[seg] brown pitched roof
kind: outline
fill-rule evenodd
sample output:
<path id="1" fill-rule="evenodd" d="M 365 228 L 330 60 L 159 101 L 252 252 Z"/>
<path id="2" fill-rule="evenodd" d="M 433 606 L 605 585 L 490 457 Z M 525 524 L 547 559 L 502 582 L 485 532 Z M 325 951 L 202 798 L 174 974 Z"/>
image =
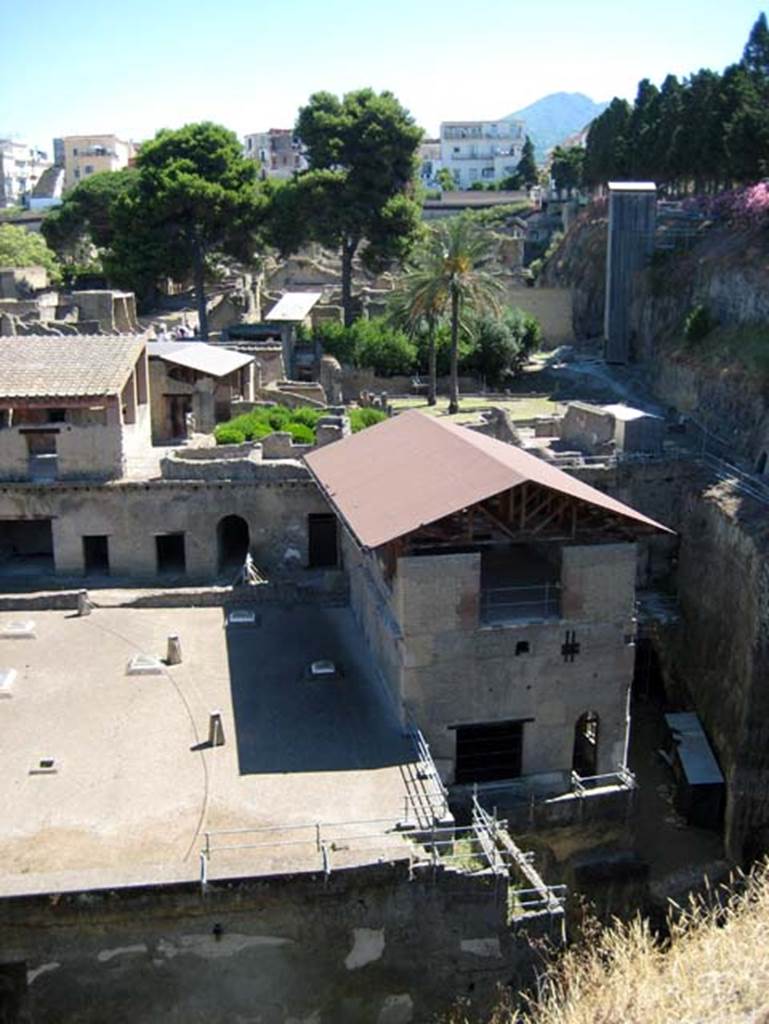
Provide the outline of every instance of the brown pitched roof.
<path id="1" fill-rule="evenodd" d="M 316 480 L 364 547 L 375 547 L 529 480 L 647 526 L 669 532 L 664 526 L 521 449 L 450 422 L 412 410 L 306 455 L 305 461 Z"/>
<path id="2" fill-rule="evenodd" d="M 146 343 L 145 337 L 130 335 L 100 336 L 34 336 L 0 337 L 0 399 L 88 397 L 101 397 L 116 394 L 122 389 Z"/>

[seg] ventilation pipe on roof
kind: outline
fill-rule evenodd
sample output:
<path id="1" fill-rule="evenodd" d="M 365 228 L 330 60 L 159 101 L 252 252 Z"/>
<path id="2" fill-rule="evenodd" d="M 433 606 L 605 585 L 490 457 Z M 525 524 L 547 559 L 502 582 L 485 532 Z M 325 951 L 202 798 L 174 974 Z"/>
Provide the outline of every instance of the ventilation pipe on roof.
<path id="1" fill-rule="evenodd" d="M 168 635 L 166 665 L 173 665 L 182 663 L 182 654 L 180 640 L 178 635 Z"/>
<path id="2" fill-rule="evenodd" d="M 223 746 L 225 742 L 222 721 L 222 716 L 220 711 L 211 711 L 209 721 L 209 747 Z"/>
<path id="3" fill-rule="evenodd" d="M 92 605 L 89 598 L 87 590 L 79 590 L 77 597 L 77 613 L 79 617 L 90 615 L 92 610 Z"/>

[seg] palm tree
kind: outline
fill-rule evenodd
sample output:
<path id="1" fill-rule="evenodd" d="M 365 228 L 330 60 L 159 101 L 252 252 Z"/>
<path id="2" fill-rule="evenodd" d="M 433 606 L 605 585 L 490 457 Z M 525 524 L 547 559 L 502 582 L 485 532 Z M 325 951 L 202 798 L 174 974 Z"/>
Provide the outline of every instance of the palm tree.
<path id="1" fill-rule="evenodd" d="M 478 311 L 486 307 L 497 313 L 503 285 L 488 267 L 493 255 L 492 238 L 469 217 L 462 216 L 444 219 L 432 227 L 422 249 L 418 252 L 413 269 L 407 277 L 408 290 L 413 308 L 420 310 L 422 315 L 434 314 L 436 324 L 439 314 L 448 309 L 450 317 L 451 333 L 450 393 L 449 414 L 459 412 L 458 375 L 458 342 L 464 309 L 470 308 Z M 432 348 L 434 356 L 434 334 Z"/>
<path id="2" fill-rule="evenodd" d="M 436 330 L 445 312 L 445 301 L 438 296 L 427 296 L 423 285 L 422 270 L 419 251 L 401 283 L 401 287 L 391 295 L 388 314 L 392 322 L 413 337 L 426 336 L 428 347 L 428 387 L 427 402 L 432 406 L 436 404 L 437 359 L 436 354 Z"/>

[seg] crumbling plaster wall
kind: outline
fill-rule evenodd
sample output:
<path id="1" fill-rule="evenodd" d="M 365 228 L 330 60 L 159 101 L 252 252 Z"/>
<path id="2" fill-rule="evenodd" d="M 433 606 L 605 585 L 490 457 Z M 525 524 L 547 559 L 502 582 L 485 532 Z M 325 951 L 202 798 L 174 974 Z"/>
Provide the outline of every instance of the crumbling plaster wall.
<path id="1" fill-rule="evenodd" d="M 255 483 L 154 481 L 150 483 L 118 483 L 100 486 L 76 485 L 7 485 L 0 488 L 0 519 L 51 517 L 56 572 L 66 574 L 83 573 L 82 535 L 108 535 L 111 574 L 144 579 L 156 576 L 156 535 L 185 532 L 187 577 L 192 581 L 209 581 L 217 575 L 217 525 L 222 517 L 232 514 L 241 516 L 249 525 L 252 553 L 257 565 L 271 575 L 294 571 L 307 566 L 307 514 L 328 512 L 328 506 L 302 467 L 294 466 L 294 479 Z"/>
<path id="2" fill-rule="evenodd" d="M 26 963 L 31 1018 L 66 1024 L 155 1024 L 158 1020 L 213 1024 L 256 1020 L 268 1024 L 417 1024 L 447 1011 L 458 995 L 470 998 L 474 1011 L 487 1011 L 496 996 L 497 983 L 511 983 L 517 988 L 532 982 L 538 955 L 531 940 L 543 939 L 552 926 L 547 914 L 510 929 L 507 924 L 507 887 L 488 876 L 465 876 L 441 869 L 409 878 L 406 864 L 383 865 L 318 874 L 210 884 L 204 896 L 196 886 L 150 888 L 6 900 L 0 903 L 3 961 Z"/>

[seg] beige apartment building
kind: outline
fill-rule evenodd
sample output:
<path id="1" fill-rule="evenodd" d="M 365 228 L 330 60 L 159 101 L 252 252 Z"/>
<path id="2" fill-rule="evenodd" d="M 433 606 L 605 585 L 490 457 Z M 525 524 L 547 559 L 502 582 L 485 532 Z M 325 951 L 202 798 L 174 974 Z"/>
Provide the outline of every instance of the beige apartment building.
<path id="1" fill-rule="evenodd" d="M 94 173 L 119 170 L 128 166 L 135 150 L 134 144 L 130 141 L 125 141 L 112 134 L 88 135 L 66 136 L 62 140 L 65 173 L 64 190 L 69 190 Z"/>

